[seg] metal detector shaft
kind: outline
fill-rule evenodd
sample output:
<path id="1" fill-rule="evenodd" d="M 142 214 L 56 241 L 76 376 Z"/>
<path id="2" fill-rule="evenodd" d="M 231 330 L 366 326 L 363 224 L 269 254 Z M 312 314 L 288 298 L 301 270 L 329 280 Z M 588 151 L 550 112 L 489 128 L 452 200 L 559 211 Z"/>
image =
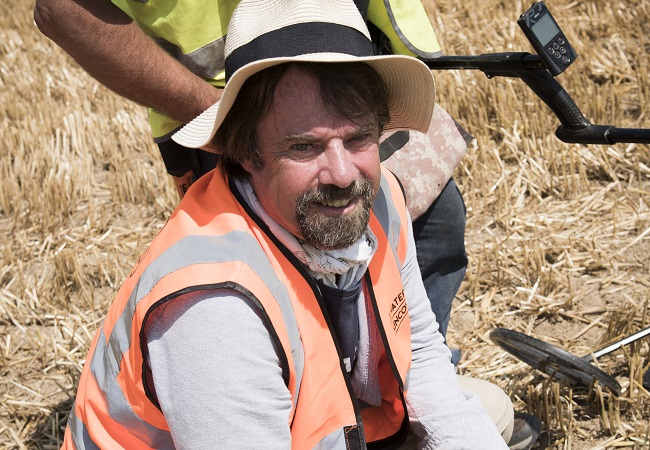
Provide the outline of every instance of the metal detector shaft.
<path id="1" fill-rule="evenodd" d="M 650 335 L 650 327 L 649 327 L 632 335 L 615 342 L 597 351 L 583 357 L 586 361 L 590 362 L 619 348 L 624 345 L 634 342 L 646 336 Z"/>
<path id="2" fill-rule="evenodd" d="M 475 57 L 442 57 L 437 59 L 425 61 L 429 68 L 434 69 L 438 68 L 475 69 L 481 70 L 489 79 L 498 76 L 519 78 L 526 83 L 541 100 L 545 102 L 558 118 L 564 128 L 572 130 L 581 130 L 587 128 L 590 124 L 568 93 L 553 77 L 544 66 L 539 56 L 524 52 L 510 52 L 506 53 L 485 54 Z"/>
<path id="3" fill-rule="evenodd" d="M 509 52 L 505 53 L 484 54 L 477 56 L 445 56 L 435 59 L 423 60 L 431 70 L 481 70 L 489 79 L 497 76 L 519 78 L 551 109 L 561 124 L 556 131 L 556 136 L 562 141 L 568 143 L 595 144 L 611 144 L 621 142 L 650 143 L 650 129 L 620 128 L 608 125 L 599 125 L 591 124 L 568 93 L 553 77 L 545 67 L 540 57 L 526 52 Z"/>

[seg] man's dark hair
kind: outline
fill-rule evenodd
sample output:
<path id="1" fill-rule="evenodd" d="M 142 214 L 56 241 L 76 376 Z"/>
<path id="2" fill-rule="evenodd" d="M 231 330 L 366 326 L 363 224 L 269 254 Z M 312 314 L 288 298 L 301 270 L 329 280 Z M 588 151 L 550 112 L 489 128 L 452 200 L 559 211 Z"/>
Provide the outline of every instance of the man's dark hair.
<path id="1" fill-rule="evenodd" d="M 274 66 L 254 74 L 243 84 L 234 103 L 216 134 L 215 143 L 220 150 L 222 171 L 231 176 L 239 176 L 246 173 L 240 164 L 250 159 L 256 169 L 264 166 L 259 150 L 257 138 L 257 124 L 270 110 L 273 104 L 276 87 L 289 67 L 295 67 L 313 76 L 319 81 L 322 99 L 325 105 L 353 122 L 357 119 L 370 116 L 375 118 L 381 133 L 390 116 L 389 111 L 389 92 L 381 76 L 371 67 L 363 63 L 322 63 L 296 62 Z"/>

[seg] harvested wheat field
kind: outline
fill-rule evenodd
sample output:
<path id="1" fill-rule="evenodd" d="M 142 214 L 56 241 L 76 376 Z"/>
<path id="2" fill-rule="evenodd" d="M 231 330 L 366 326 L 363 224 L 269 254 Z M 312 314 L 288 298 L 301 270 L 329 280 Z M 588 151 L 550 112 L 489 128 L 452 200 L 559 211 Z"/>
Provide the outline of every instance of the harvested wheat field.
<path id="1" fill-rule="evenodd" d="M 450 345 L 462 349 L 461 371 L 499 384 L 510 394 L 518 409 L 531 411 L 541 418 L 545 426 L 537 448 L 561 449 L 650 448 L 650 393 L 642 388 L 641 376 L 650 366 L 650 338 L 643 339 L 598 358 L 596 364 L 623 385 L 620 397 L 599 384 L 588 387 L 555 380 L 516 359 L 490 340 L 489 333 L 498 326 L 521 331 L 581 357 L 650 326 L 650 146 L 637 144 L 591 145 L 564 144 L 553 135 L 559 122 L 519 79 L 489 78 L 475 70 L 438 72 L 439 101 L 477 138 L 454 174 L 467 204 L 467 243 L 470 265 L 453 310 L 449 334 Z M 88 347 L 119 285 L 176 205 L 177 195 L 149 135 L 145 108 L 115 96 L 84 73 L 66 54 L 40 34 L 32 22 L 33 3 L 11 0 L 0 3 L 0 328 L 0 448 L 57 449 Z M 557 78 L 592 122 L 650 129 L 650 0 L 620 2 L 551 0 L 547 2 L 580 56 L 567 72 Z M 447 55 L 477 55 L 481 53 L 532 50 L 515 21 L 530 4 L 519 1 L 429 1 L 425 1 Z"/>

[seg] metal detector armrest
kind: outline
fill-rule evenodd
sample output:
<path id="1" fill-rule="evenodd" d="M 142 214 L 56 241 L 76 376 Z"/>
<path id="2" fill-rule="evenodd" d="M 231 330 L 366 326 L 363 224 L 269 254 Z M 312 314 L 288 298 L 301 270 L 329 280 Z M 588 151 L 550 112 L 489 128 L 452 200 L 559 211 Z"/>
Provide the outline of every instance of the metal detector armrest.
<path id="1" fill-rule="evenodd" d="M 556 131 L 556 136 L 564 142 L 569 143 L 596 144 L 635 143 L 647 144 L 650 143 L 650 129 L 636 128 L 619 128 L 607 125 L 598 125 L 591 124 L 585 129 L 575 130 L 558 127 Z"/>

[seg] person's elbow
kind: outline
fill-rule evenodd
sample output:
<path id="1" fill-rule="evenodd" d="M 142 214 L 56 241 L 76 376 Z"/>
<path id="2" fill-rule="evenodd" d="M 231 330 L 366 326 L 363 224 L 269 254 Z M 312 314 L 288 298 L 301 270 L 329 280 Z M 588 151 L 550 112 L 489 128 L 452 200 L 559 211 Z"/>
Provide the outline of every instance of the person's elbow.
<path id="1" fill-rule="evenodd" d="M 55 17 L 54 10 L 57 6 L 57 0 L 36 0 L 33 12 L 34 21 L 40 32 L 49 38 L 55 40 L 57 27 Z"/>

